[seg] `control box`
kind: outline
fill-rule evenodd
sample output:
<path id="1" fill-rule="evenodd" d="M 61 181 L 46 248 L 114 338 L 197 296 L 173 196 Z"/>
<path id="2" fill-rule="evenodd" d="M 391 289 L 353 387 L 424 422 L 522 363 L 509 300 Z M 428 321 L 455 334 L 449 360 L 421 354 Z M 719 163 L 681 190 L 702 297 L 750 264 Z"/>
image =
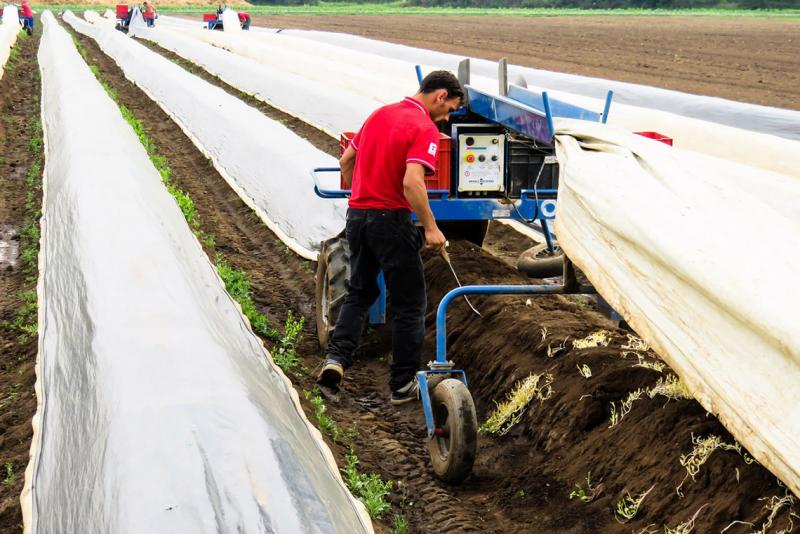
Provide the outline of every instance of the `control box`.
<path id="1" fill-rule="evenodd" d="M 457 192 L 503 192 L 505 188 L 505 135 L 501 133 L 459 132 L 458 137 L 458 159 Z"/>

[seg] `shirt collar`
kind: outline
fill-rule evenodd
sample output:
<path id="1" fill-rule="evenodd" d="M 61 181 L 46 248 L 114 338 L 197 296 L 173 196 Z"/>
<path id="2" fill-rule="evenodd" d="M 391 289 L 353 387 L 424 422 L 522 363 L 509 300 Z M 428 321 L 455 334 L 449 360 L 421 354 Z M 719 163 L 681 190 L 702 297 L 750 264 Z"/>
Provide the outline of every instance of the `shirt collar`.
<path id="1" fill-rule="evenodd" d="M 405 97 L 404 102 L 414 105 L 416 107 L 426 115 L 430 117 L 430 114 L 426 107 L 418 100 L 412 97 Z"/>

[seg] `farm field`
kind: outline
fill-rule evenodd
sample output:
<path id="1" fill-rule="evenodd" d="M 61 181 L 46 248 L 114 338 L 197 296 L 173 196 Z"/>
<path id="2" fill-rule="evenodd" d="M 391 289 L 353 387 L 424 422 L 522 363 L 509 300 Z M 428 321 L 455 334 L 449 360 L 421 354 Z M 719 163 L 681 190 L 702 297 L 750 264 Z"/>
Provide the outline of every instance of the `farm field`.
<path id="1" fill-rule="evenodd" d="M 492 60 L 507 57 L 511 64 L 648 85 L 685 92 L 791 109 L 800 109 L 800 21 L 794 18 L 785 19 L 740 17 L 623 16 L 543 17 L 382 16 L 378 25 L 372 16 L 254 16 L 254 24 L 266 27 L 312 29 L 346 33 L 417 47 Z"/>
<path id="2" fill-rule="evenodd" d="M 358 473 L 376 473 L 389 486 L 385 504 L 369 507 L 377 533 L 458 532 L 639 533 L 672 532 L 790 532 L 797 517 L 794 496 L 683 389 L 675 375 L 639 337 L 602 316 L 592 298 L 551 296 L 539 298 L 473 297 L 484 318 L 477 318 L 463 302 L 454 303 L 449 314 L 449 354 L 468 374 L 480 424 L 487 422 L 502 399 L 522 381 L 537 384 L 539 396 L 501 433 L 482 432 L 474 472 L 460 487 L 439 482 L 429 463 L 422 412 L 417 404 L 396 408 L 387 404 L 388 361 L 391 357 L 391 331 L 385 326 L 370 329 L 337 399 L 318 395 L 314 381 L 321 357 L 315 323 L 315 263 L 295 254 L 231 186 L 231 181 L 172 114 L 165 113 L 97 42 L 56 17 L 120 108 L 140 125 L 137 135 L 169 170 L 169 186 L 184 195 L 182 208 L 209 261 L 246 274 L 253 308 L 275 331 L 253 328 L 273 355 L 290 351 L 292 358 L 278 364 L 290 378 L 308 419 L 319 428 L 350 488 L 356 493 Z M 784 108 L 800 109 L 800 25 L 797 21 L 753 18 L 637 17 L 546 18 L 426 16 L 381 17 L 380 27 L 368 16 L 255 16 L 254 25 L 335 31 L 487 59 L 508 58 L 510 63 L 632 82 Z M 36 408 L 33 366 L 37 350 L 28 305 L 36 276 L 35 262 L 0 265 L 0 341 L 1 465 L 0 533 L 21 531 L 19 499 L 31 437 L 30 418 Z M 42 163 L 37 52 L 42 30 L 40 24 L 32 37 L 21 38 L 0 82 L 0 94 L 19 96 L 2 100 L 4 117 L 0 134 L 4 172 L 0 179 L 0 239 L 7 241 L 37 218 Z M 516 256 L 535 243 L 503 225 L 492 223 L 483 248 L 455 239 L 450 252 L 463 284 L 523 284 L 531 281 L 513 267 Z M 135 42 L 272 119 L 329 156 L 338 157 L 338 140 L 302 120 L 276 109 L 157 44 L 137 37 Z M 435 306 L 455 284 L 444 260 L 428 254 L 425 258 L 427 297 L 425 356 L 435 353 Z"/>

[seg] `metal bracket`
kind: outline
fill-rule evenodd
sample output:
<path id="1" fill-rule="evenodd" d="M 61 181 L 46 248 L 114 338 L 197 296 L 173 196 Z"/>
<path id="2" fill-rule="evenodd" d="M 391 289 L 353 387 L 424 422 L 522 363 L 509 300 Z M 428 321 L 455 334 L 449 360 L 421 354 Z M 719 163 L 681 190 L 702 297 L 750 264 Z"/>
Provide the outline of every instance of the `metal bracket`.
<path id="1" fill-rule="evenodd" d="M 502 96 L 508 96 L 508 77 L 507 62 L 507 58 L 502 58 L 498 63 L 498 72 L 499 94 Z"/>

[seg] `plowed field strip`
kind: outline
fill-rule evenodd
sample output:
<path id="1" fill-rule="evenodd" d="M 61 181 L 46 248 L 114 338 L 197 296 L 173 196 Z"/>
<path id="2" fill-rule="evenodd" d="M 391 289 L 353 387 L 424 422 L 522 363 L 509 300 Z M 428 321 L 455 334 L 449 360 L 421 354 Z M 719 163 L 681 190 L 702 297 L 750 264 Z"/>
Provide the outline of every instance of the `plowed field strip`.
<path id="1" fill-rule="evenodd" d="M 20 532 L 22 523 L 19 495 L 22 490 L 32 435 L 31 419 L 36 410 L 35 375 L 34 368 L 37 350 L 36 282 L 38 275 L 36 264 L 38 245 L 38 215 L 41 205 L 41 166 L 42 160 L 41 131 L 38 127 L 40 115 L 40 81 L 36 55 L 42 30 L 37 23 L 35 33 L 30 38 L 21 34 L 0 81 L 0 239 L 1 243 L 0 260 L 0 482 L 0 533 Z"/>

